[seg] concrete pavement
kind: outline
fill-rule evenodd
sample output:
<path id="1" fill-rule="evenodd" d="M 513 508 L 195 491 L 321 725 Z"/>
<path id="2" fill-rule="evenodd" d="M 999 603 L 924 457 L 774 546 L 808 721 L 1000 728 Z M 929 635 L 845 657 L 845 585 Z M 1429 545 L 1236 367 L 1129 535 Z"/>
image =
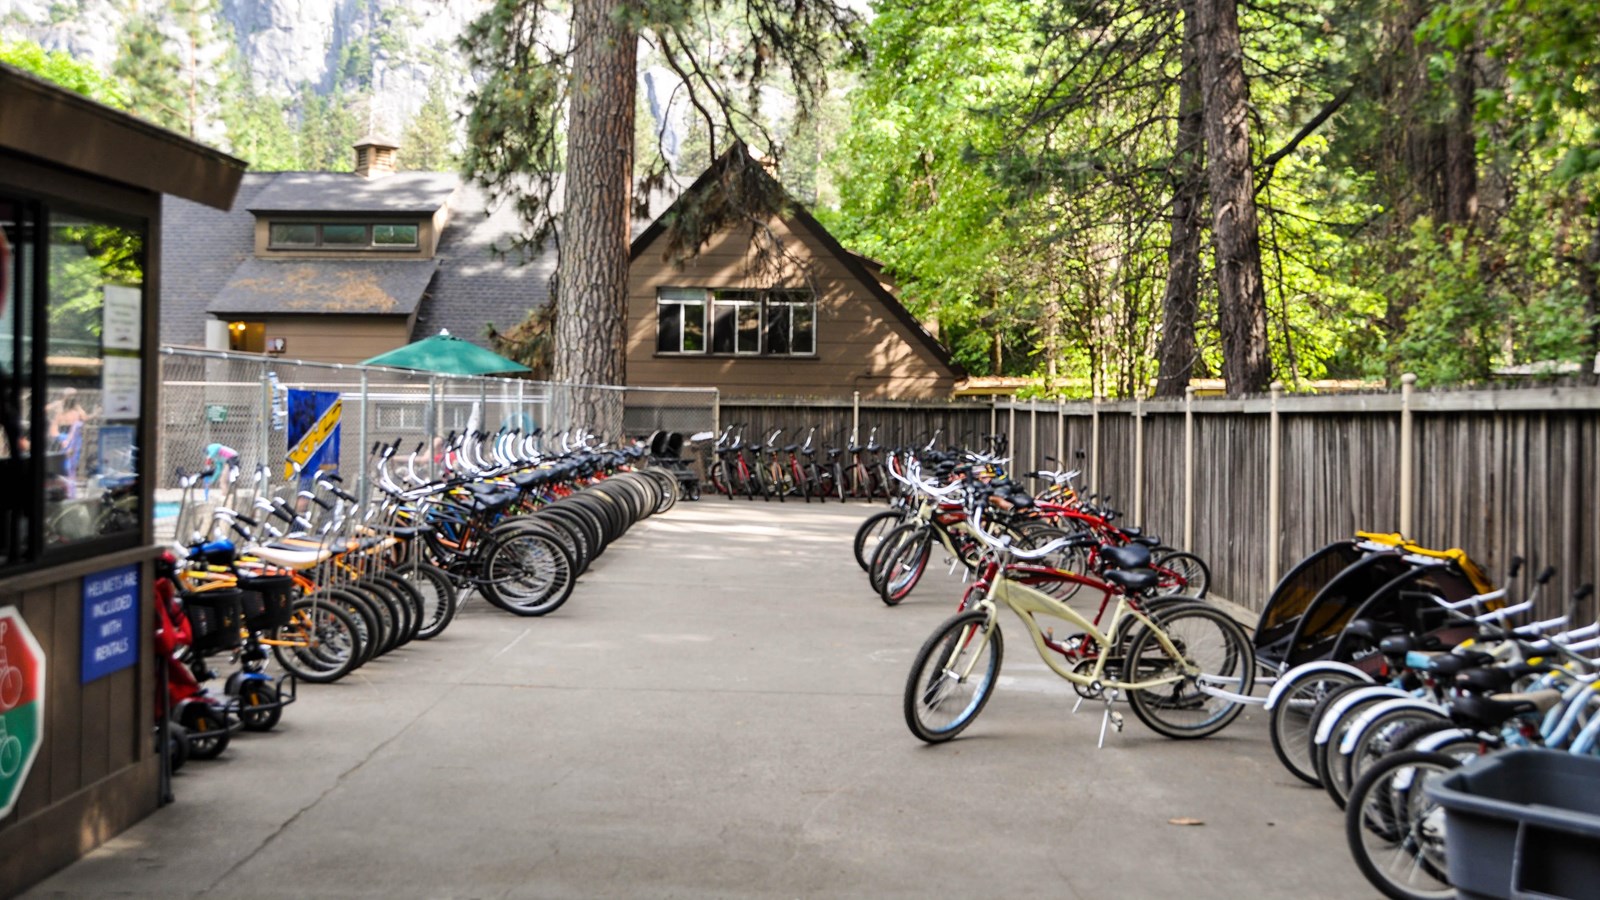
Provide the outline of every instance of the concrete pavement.
<path id="1" fill-rule="evenodd" d="M 1258 709 L 1213 739 L 1179 743 L 1151 734 L 1134 717 L 1097 752 L 1098 709 L 1071 715 L 1074 694 L 1036 659 L 1014 620 L 1000 687 L 980 718 L 955 742 L 928 748 L 908 734 L 900 698 L 912 654 L 959 598 L 959 580 L 934 570 L 901 606 L 888 609 L 872 594 L 849 549 L 863 506 L 748 503 L 709 497 L 638 525 L 594 565 L 565 607 L 546 619 L 517 619 L 473 598 L 446 634 L 370 663 L 336 686 L 306 685 L 275 733 L 239 735 L 220 761 L 191 763 L 175 779 L 176 802 L 44 883 L 28 896 L 441 897 L 1171 897 L 1372 897 L 1345 850 L 1341 816 L 1323 794 L 1300 785 L 1274 759 Z M 1201 820 L 1197 828 L 1167 824 L 1173 817 Z"/>

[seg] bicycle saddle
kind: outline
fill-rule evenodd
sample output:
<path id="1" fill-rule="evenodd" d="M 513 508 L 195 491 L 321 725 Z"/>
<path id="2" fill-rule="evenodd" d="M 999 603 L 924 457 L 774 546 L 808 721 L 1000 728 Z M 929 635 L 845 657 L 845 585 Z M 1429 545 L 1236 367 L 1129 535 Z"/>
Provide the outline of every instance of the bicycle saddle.
<path id="1" fill-rule="evenodd" d="M 851 454 L 857 453 L 864 449 L 863 447 L 856 445 L 849 445 L 847 449 Z"/>
<path id="2" fill-rule="evenodd" d="M 1153 549 L 1161 545 L 1161 541 L 1159 537 L 1141 535 L 1130 538 L 1130 543 L 1141 545 Z"/>
<path id="3" fill-rule="evenodd" d="M 1547 711 L 1560 701 L 1562 692 L 1552 689 L 1520 694 L 1502 694 L 1494 696 L 1465 695 L 1452 699 L 1449 710 L 1451 720 L 1461 726 L 1478 730 L 1495 730 L 1516 716 Z"/>
<path id="4" fill-rule="evenodd" d="M 1138 545 L 1122 546 L 1108 546 L 1102 548 L 1101 555 L 1113 569 L 1124 570 L 1141 569 L 1149 566 L 1151 559 L 1150 549 Z"/>
<path id="5" fill-rule="evenodd" d="M 799 449 L 799 445 L 797 443 L 783 446 L 781 449 L 782 452 L 793 452 Z"/>
<path id="6" fill-rule="evenodd" d="M 1515 682 L 1529 675 L 1542 673 L 1551 670 L 1549 666 L 1516 663 L 1502 666 L 1486 666 L 1470 669 L 1458 674 L 1455 679 L 1455 684 L 1458 689 L 1477 694 L 1500 694 L 1510 691 Z"/>
<path id="7" fill-rule="evenodd" d="M 1109 570 L 1105 574 L 1106 580 L 1121 586 L 1131 593 L 1137 593 L 1155 587 L 1160 581 L 1160 575 L 1152 569 L 1144 568 L 1117 568 Z"/>
<path id="8" fill-rule="evenodd" d="M 841 455 L 843 451 L 838 448 L 829 448 L 826 453 L 831 460 Z"/>

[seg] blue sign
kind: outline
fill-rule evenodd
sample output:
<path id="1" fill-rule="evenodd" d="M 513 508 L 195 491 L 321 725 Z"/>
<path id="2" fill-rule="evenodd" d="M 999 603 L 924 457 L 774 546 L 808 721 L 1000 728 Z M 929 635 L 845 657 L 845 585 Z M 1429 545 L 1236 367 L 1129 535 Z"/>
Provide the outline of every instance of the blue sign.
<path id="1" fill-rule="evenodd" d="M 293 479 L 295 466 L 299 467 L 302 481 L 311 478 L 321 469 L 337 470 L 340 456 L 340 421 L 342 405 L 340 393 L 291 389 L 287 392 L 288 421 L 287 426 L 288 464 L 284 478 Z"/>
<path id="2" fill-rule="evenodd" d="M 81 682 L 87 683 L 131 666 L 138 662 L 140 645 L 139 624 L 140 603 L 139 588 L 139 566 L 134 564 L 86 576 L 82 579 L 82 635 Z"/>

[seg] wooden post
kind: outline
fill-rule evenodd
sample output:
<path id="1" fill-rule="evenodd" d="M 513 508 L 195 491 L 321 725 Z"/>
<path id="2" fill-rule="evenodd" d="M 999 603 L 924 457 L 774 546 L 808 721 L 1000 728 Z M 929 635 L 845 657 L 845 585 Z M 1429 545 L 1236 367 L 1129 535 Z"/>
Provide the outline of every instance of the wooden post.
<path id="1" fill-rule="evenodd" d="M 1411 407 L 1412 397 L 1417 377 L 1414 373 L 1404 373 L 1401 378 L 1401 399 L 1399 479 L 1399 532 L 1408 537 L 1412 535 L 1413 500 L 1415 467 L 1414 450 L 1414 421 Z"/>
<path id="2" fill-rule="evenodd" d="M 1280 547 L 1282 530 L 1281 511 L 1281 422 L 1277 404 L 1285 388 L 1281 380 L 1271 383 L 1271 402 L 1269 418 L 1268 479 L 1268 508 L 1266 528 L 1267 583 L 1263 596 L 1269 595 L 1278 582 Z"/>
<path id="3" fill-rule="evenodd" d="M 1016 412 L 1015 399 L 1014 396 L 1008 401 L 1008 420 L 1007 443 L 1007 451 L 1014 456 L 1015 450 L 1011 443 L 1014 439 L 1015 435 L 1015 428 Z"/>
<path id="4" fill-rule="evenodd" d="M 1037 418 L 1037 399 L 1032 399 L 1030 403 L 1029 417 L 1030 427 L 1030 453 L 1029 470 L 1036 470 L 1040 467 L 1038 427 Z"/>
<path id="5" fill-rule="evenodd" d="M 1096 395 L 1091 397 L 1091 437 L 1089 453 L 1090 477 L 1090 485 L 1097 493 L 1100 489 L 1099 474 L 1099 448 L 1100 426 L 1099 397 Z"/>
<path id="6" fill-rule="evenodd" d="M 1187 385 L 1186 389 L 1185 404 L 1184 453 L 1184 469 L 1185 475 L 1183 528 L 1184 542 L 1181 549 L 1192 552 L 1194 547 L 1194 504 L 1195 482 L 1194 451 L 1194 423 L 1193 408 L 1195 389 L 1194 385 Z"/>
<path id="7" fill-rule="evenodd" d="M 1143 525 L 1142 506 L 1144 451 L 1144 426 L 1143 399 L 1141 395 L 1135 395 L 1134 426 L 1134 461 L 1132 511 L 1131 522 Z"/>
<path id="8" fill-rule="evenodd" d="M 1067 457 L 1065 450 L 1065 426 L 1064 403 L 1059 397 L 1056 401 L 1057 413 L 1057 434 L 1056 451 L 1057 465 L 1062 466 L 1063 472 L 1071 467 L 1066 463 Z"/>

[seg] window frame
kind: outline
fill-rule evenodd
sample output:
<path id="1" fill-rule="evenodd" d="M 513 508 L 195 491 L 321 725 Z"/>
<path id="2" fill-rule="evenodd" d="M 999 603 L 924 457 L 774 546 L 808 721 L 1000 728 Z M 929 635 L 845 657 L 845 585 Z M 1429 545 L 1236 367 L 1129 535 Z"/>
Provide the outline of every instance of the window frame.
<path id="1" fill-rule="evenodd" d="M 657 356 L 702 356 L 708 354 L 710 343 L 707 322 L 710 310 L 709 292 L 692 289 L 665 288 L 658 291 L 656 309 L 657 336 L 655 346 Z M 661 350 L 661 313 L 664 305 L 679 306 L 677 350 Z M 688 318 L 683 309 L 692 305 L 700 308 L 702 350 L 683 350 Z M 683 296 L 663 296 L 664 293 L 676 293 Z M 697 300 L 692 297 L 695 293 L 701 294 Z"/>
<path id="2" fill-rule="evenodd" d="M 0 349 L 8 365 L 26 355 L 31 369 L 20 389 L 28 394 L 25 431 L 30 450 L 21 469 L 27 477 L 26 497 L 14 508 L 0 508 L 0 517 L 26 517 L 15 547 L 0 547 L 0 577 L 70 564 L 136 548 L 146 542 L 153 500 L 154 451 L 152 422 L 157 413 L 150 388 L 151 368 L 158 363 L 152 342 L 152 297 L 158 296 L 157 273 L 152 267 L 159 210 L 135 200 L 128 202 L 115 192 L 88 191 L 76 177 L 63 177 L 60 181 L 93 198 L 40 192 L 0 178 L 0 194 L 29 213 L 36 236 L 28 251 L 28 285 L 10 284 L 10 304 L 4 315 L 20 317 L 26 304 L 30 333 L 25 339 L 12 335 L 9 346 Z M 52 381 L 48 360 L 50 356 L 51 250 L 53 231 L 61 220 L 84 220 L 136 232 L 140 237 L 136 261 L 140 273 L 139 348 L 135 357 L 124 351 L 108 354 L 102 342 L 99 352 L 101 364 L 112 355 L 137 358 L 140 376 L 138 417 L 128 420 L 101 419 L 97 428 L 131 425 L 140 525 L 108 534 L 92 535 L 53 545 L 46 541 L 46 518 L 53 513 L 46 498 L 50 459 L 46 412 Z M 25 340 L 30 346 L 25 354 L 17 345 Z M 78 452 L 89 453 L 88 445 Z"/>
<path id="3" fill-rule="evenodd" d="M 780 287 L 757 289 L 745 288 L 693 287 L 658 287 L 656 297 L 654 356 L 664 358 L 759 358 L 781 360 L 813 360 L 819 358 L 817 294 L 806 288 Z M 682 350 L 684 317 L 680 315 L 678 350 L 661 350 L 661 312 L 663 304 L 670 303 L 685 306 L 697 302 L 703 304 L 704 315 L 703 330 L 705 350 Z M 789 308 L 789 344 L 793 347 L 794 325 L 793 308 L 807 308 L 810 313 L 811 350 L 803 352 L 772 352 L 768 338 L 771 316 L 769 311 L 774 305 Z M 757 350 L 738 350 L 740 310 L 754 305 L 758 313 Z M 718 306 L 733 308 L 733 351 L 716 350 L 716 327 Z M 693 293 L 703 297 L 701 301 L 688 299 Z M 731 297 L 738 294 L 749 295 L 748 299 Z"/>
<path id="4" fill-rule="evenodd" d="M 415 252 L 421 249 L 422 226 L 416 221 L 353 220 L 342 219 L 268 218 L 266 249 L 270 252 L 361 252 L 402 253 Z M 289 243 L 276 241 L 272 231 L 278 226 L 312 226 L 316 235 L 314 243 Z M 346 227 L 362 227 L 366 238 L 363 243 L 331 243 L 324 240 L 323 230 L 325 226 Z M 415 233 L 411 244 L 377 243 L 376 235 L 378 227 L 411 228 Z"/>

